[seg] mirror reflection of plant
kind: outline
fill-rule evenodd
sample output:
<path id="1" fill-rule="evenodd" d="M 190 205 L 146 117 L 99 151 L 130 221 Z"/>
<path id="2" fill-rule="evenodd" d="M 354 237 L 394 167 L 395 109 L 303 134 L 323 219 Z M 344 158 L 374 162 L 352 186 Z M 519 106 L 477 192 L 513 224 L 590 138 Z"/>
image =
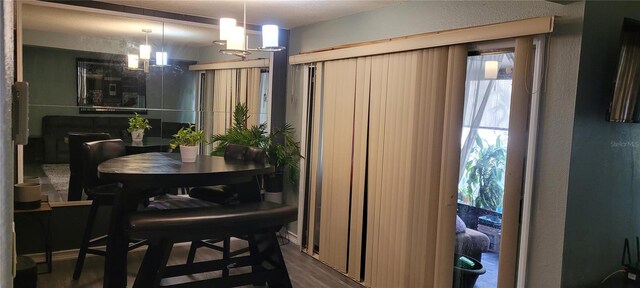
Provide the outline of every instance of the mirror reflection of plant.
<path id="1" fill-rule="evenodd" d="M 299 173 L 299 160 L 303 157 L 300 153 L 300 144 L 295 138 L 295 130 L 291 124 L 285 123 L 281 128 L 275 128 L 268 132 L 266 124 L 262 123 L 258 125 L 247 126 L 247 121 L 250 116 L 246 104 L 238 103 L 234 109 L 233 116 L 233 126 L 229 128 L 225 134 L 217 134 L 212 137 L 211 143 L 217 144 L 210 154 L 216 156 L 223 156 L 225 148 L 228 144 L 236 144 L 263 148 L 266 151 L 268 163 L 279 169 L 290 168 L 289 178 L 292 183 L 296 183 Z"/>
<path id="2" fill-rule="evenodd" d="M 479 136 L 476 136 L 475 143 L 471 149 L 469 160 L 466 162 L 464 179 L 466 179 L 466 186 L 462 187 L 462 191 L 463 195 L 467 196 L 476 207 L 495 211 L 502 206 L 502 199 L 504 191 L 504 176 L 506 165 L 506 147 L 502 146 L 501 141 L 501 137 L 497 137 L 495 144 L 491 145 Z M 474 200 L 474 195 L 477 195 Z"/>
<path id="3" fill-rule="evenodd" d="M 188 146 L 194 146 L 200 143 L 206 143 L 206 139 L 205 139 L 203 130 L 195 130 L 195 125 L 192 124 L 188 127 L 182 127 L 177 133 L 173 135 L 173 139 L 170 141 L 170 145 L 171 149 L 174 149 L 181 145 Z"/>
<path id="4" fill-rule="evenodd" d="M 126 130 L 130 133 L 134 131 L 135 130 L 139 130 L 139 129 L 143 130 L 147 130 L 153 127 L 149 125 L 149 120 L 141 116 L 137 113 L 135 113 L 134 116 L 128 119 L 129 124 L 129 128 Z"/>

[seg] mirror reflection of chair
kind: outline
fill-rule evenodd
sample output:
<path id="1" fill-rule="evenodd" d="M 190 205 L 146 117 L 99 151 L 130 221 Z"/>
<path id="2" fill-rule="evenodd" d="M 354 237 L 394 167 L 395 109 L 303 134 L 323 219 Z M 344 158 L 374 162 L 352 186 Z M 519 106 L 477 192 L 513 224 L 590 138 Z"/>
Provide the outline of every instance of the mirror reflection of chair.
<path id="1" fill-rule="evenodd" d="M 97 255 L 106 256 L 106 251 L 93 248 L 99 244 L 104 244 L 108 235 L 101 236 L 91 240 L 95 221 L 99 206 L 105 206 L 112 205 L 115 193 L 122 187 L 119 183 L 109 183 L 100 180 L 97 175 L 97 168 L 100 163 L 107 160 L 125 155 L 125 143 L 120 139 L 113 139 L 111 140 L 103 140 L 83 143 L 81 151 L 81 169 L 83 172 L 82 183 L 82 187 L 92 202 L 89 213 L 75 267 L 73 275 L 73 279 L 79 279 L 85 259 L 87 253 Z M 145 241 L 138 240 L 132 242 L 129 246 L 129 250 L 145 245 Z"/>
<path id="2" fill-rule="evenodd" d="M 68 192 L 68 201 L 77 201 L 82 200 L 83 185 L 82 184 L 83 171 L 82 166 L 82 143 L 88 142 L 112 139 L 109 133 L 95 133 L 73 132 L 69 132 L 68 135 L 69 159 L 69 166 L 70 174 Z"/>
<path id="3" fill-rule="evenodd" d="M 249 181 L 249 182 L 231 185 L 222 185 L 207 187 L 195 187 L 188 193 L 191 197 L 208 201 L 221 205 L 233 205 L 242 202 L 257 202 L 262 199 L 256 198 L 252 198 L 251 195 L 260 195 L 259 184 L 257 181 Z M 192 242 L 186 263 L 190 264 L 194 262 L 196 250 L 202 247 L 205 247 L 219 251 L 223 253 L 223 259 L 227 259 L 248 252 L 250 247 L 243 248 L 233 251 L 230 250 L 230 237 L 226 237 L 222 239 L 211 239 Z M 266 160 L 266 151 L 261 148 L 232 144 L 225 146 L 224 155 L 225 160 L 242 161 L 252 162 L 264 164 Z M 229 270 L 225 268 L 222 271 L 224 277 L 228 276 Z M 244 240 L 248 240 L 242 235 L 234 235 L 235 237 Z M 222 241 L 222 248 L 216 244 Z"/>

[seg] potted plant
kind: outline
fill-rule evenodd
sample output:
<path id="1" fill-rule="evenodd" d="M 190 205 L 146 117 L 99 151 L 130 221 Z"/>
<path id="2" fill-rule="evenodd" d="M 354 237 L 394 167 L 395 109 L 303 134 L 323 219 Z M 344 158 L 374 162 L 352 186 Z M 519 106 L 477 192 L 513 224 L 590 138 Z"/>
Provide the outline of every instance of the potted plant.
<path id="1" fill-rule="evenodd" d="M 181 157 L 182 162 L 195 162 L 199 143 L 206 142 L 204 136 L 204 131 L 200 130 L 195 130 L 195 126 L 192 124 L 188 127 L 182 127 L 177 133 L 173 135 L 173 138 L 170 143 L 171 150 L 179 147 L 180 151 Z"/>
<path id="2" fill-rule="evenodd" d="M 149 129 L 152 128 L 149 123 L 148 119 L 145 118 L 136 113 L 134 113 L 136 114 L 132 117 L 128 119 L 129 123 L 129 127 L 127 130 L 132 136 L 132 141 L 136 142 L 143 141 L 144 131 Z"/>
<path id="3" fill-rule="evenodd" d="M 220 134 L 212 136 L 211 143 L 217 143 L 210 155 L 223 156 L 225 148 L 228 144 L 236 144 L 264 148 L 267 155 L 267 162 L 275 167 L 276 173 L 264 176 L 263 188 L 266 192 L 281 193 L 278 195 L 272 195 L 276 198 L 281 198 L 283 187 L 283 177 L 285 169 L 289 169 L 289 179 L 291 183 L 296 183 L 299 175 L 299 160 L 303 157 L 300 153 L 300 143 L 295 140 L 295 130 L 292 125 L 287 123 L 281 127 L 273 129 L 271 132 L 267 132 L 265 123 L 248 127 L 246 123 L 249 118 L 248 109 L 246 105 L 242 104 L 237 104 L 233 113 L 233 126 L 229 128 L 225 134 Z M 268 194 L 265 198 L 271 197 Z"/>
<path id="4" fill-rule="evenodd" d="M 506 148 L 501 143 L 501 139 L 499 136 L 493 146 L 477 136 L 468 161 L 466 162 L 465 169 L 466 186 L 463 189 L 463 194 L 467 196 L 476 207 L 496 211 L 502 206 L 502 199 L 504 191 L 504 176 L 506 165 Z"/>

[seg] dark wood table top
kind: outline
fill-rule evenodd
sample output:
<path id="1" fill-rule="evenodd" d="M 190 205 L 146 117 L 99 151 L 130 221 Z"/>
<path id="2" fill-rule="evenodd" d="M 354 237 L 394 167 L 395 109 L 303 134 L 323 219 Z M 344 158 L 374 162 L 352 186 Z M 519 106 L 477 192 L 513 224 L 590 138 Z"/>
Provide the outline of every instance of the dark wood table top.
<path id="1" fill-rule="evenodd" d="M 144 153 L 125 156 L 108 160 L 100 164 L 98 168 L 98 174 L 101 179 L 118 182 L 135 182 L 150 187 L 164 187 L 205 186 L 209 183 L 223 184 L 237 182 L 242 180 L 235 180 L 274 172 L 274 167 L 268 164 L 257 164 L 253 162 L 226 160 L 222 157 L 203 155 L 198 155 L 195 163 L 185 163 L 181 162 L 179 153 Z"/>

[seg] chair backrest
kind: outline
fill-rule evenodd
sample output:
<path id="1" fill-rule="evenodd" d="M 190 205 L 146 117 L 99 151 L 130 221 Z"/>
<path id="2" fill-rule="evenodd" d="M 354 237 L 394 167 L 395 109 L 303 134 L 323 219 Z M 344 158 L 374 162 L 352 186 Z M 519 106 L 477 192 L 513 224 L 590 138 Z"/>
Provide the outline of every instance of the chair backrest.
<path id="1" fill-rule="evenodd" d="M 262 148 L 233 144 L 228 144 L 225 148 L 225 152 L 224 156 L 225 160 L 241 160 L 254 162 L 260 164 L 264 164 L 266 157 L 266 151 Z M 258 202 L 262 200 L 260 193 L 260 186 L 257 178 L 253 177 L 250 181 L 243 183 L 237 183 L 231 185 L 238 194 L 238 200 L 243 203 L 252 202 Z"/>
<path id="2" fill-rule="evenodd" d="M 262 148 L 255 147 L 236 144 L 229 144 L 225 147 L 224 156 L 225 160 L 241 160 L 250 161 L 261 164 L 264 164 L 266 160 L 266 151 Z"/>
<path id="3" fill-rule="evenodd" d="M 105 140 L 89 142 L 84 143 L 82 148 L 84 174 L 83 181 L 83 187 L 86 189 L 91 189 L 103 184 L 108 184 L 100 180 L 97 175 L 97 169 L 98 165 L 107 160 L 119 157 L 124 156 L 126 152 L 125 143 L 120 139 L 112 139 L 110 140 Z"/>
<path id="4" fill-rule="evenodd" d="M 69 164 L 70 174 L 68 194 L 68 201 L 76 201 L 81 200 L 82 194 L 82 180 L 83 176 L 82 157 L 82 144 L 86 142 L 111 139 L 110 133 L 97 133 L 75 132 L 69 132 L 67 136 L 69 151 Z"/>

